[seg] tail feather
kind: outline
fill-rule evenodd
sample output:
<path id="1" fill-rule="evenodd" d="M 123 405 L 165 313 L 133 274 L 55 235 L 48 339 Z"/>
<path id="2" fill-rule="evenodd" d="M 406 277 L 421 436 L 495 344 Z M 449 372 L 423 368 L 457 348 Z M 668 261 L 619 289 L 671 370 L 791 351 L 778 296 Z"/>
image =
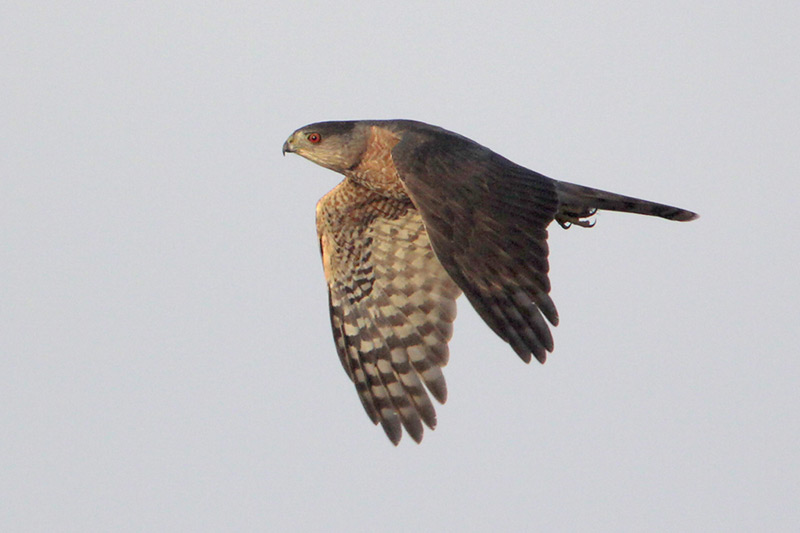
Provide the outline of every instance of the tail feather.
<path id="1" fill-rule="evenodd" d="M 631 197 L 570 183 L 558 181 L 556 187 L 561 211 L 567 213 L 586 213 L 594 209 L 633 213 L 658 217 L 678 221 L 690 221 L 698 218 L 698 214 L 684 209 Z"/>

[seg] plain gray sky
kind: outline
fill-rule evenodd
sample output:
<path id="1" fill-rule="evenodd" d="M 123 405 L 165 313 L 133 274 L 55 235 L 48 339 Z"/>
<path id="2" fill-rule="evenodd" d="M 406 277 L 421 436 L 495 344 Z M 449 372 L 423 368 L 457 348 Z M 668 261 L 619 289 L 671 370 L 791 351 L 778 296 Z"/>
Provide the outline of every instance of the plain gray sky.
<path id="1" fill-rule="evenodd" d="M 7 531 L 272 531 L 546 530 L 619 531 L 797 530 L 800 526 L 800 391 L 798 243 L 800 236 L 800 74 L 797 2 L 518 2 L 489 7 L 485 3 L 265 2 L 5 2 L 0 9 L 0 527 Z M 563 324 L 555 329 L 556 350 L 546 365 L 524 365 L 461 299 L 447 375 L 451 399 L 438 410 L 440 426 L 417 447 L 407 437 L 397 449 L 368 421 L 334 351 L 314 223 L 314 204 L 339 177 L 298 157 L 280 157 L 281 144 L 295 128 L 317 120 L 410 117 L 452 129 L 546 175 L 697 210 L 703 218 L 688 224 L 602 212 L 593 230 L 551 228 L 551 283 Z"/>

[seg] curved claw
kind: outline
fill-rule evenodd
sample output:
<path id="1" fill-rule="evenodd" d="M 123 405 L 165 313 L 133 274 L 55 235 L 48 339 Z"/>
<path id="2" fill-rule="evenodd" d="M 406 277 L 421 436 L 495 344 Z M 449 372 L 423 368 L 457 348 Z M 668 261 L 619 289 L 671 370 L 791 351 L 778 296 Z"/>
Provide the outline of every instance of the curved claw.
<path id="1" fill-rule="evenodd" d="M 594 226 L 597 220 L 589 220 L 589 218 L 596 214 L 597 210 L 596 207 L 579 212 L 563 211 L 556 215 L 555 219 L 563 229 L 568 229 L 573 225 L 575 225 L 586 228 L 590 228 Z"/>

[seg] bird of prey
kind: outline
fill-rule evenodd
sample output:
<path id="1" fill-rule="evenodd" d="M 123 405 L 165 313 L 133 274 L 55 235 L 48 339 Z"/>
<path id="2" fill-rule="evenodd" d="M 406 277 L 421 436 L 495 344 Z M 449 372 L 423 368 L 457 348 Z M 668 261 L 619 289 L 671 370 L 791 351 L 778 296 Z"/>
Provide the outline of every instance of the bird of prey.
<path id="1" fill-rule="evenodd" d="M 283 146 L 283 151 L 297 154 L 321 166 L 345 175 L 343 180 L 316 204 L 316 221 L 324 271 L 329 291 L 330 318 L 338 356 L 373 424 L 380 423 L 391 442 L 398 445 L 404 428 L 414 441 L 421 442 L 424 424 L 433 430 L 437 418 L 428 392 L 441 404 L 446 400 L 446 386 L 441 369 L 447 364 L 458 296 L 463 292 L 485 323 L 527 363 L 534 357 L 542 363 L 555 346 L 546 320 L 555 327 L 560 317 L 549 295 L 547 227 L 554 220 L 564 227 L 593 225 L 589 218 L 599 209 L 635 213 L 680 221 L 694 220 L 698 215 L 686 210 L 552 179 L 517 164 L 463 136 L 432 125 L 408 120 L 323 122 L 307 125 L 293 132 Z"/>

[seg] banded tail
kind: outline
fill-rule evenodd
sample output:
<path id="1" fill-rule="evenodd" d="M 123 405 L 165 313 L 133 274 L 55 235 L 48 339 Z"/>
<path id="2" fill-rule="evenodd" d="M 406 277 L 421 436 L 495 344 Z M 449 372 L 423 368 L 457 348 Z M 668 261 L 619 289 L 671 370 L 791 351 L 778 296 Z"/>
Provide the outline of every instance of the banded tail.
<path id="1" fill-rule="evenodd" d="M 596 189 L 566 182 L 556 181 L 556 189 L 560 206 L 557 218 L 561 215 L 568 220 L 574 217 L 583 218 L 592 214 L 594 210 L 606 210 L 654 216 L 677 221 L 692 221 L 700 216 L 695 213 L 684 209 Z"/>

